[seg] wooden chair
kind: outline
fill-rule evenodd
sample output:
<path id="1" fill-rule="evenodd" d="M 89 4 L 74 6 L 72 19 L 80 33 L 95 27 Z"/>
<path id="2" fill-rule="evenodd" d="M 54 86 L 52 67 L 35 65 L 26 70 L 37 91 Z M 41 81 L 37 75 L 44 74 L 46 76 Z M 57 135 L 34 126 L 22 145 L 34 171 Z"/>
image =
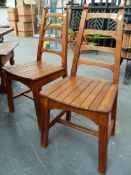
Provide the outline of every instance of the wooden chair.
<path id="1" fill-rule="evenodd" d="M 88 13 L 88 9 L 86 5 L 83 11 L 79 29 L 79 33 L 77 39 L 74 56 L 72 68 L 71 75 L 67 77 L 61 81 L 46 89 L 41 91 L 42 103 L 42 119 L 41 142 L 41 147 L 47 147 L 48 143 L 48 137 L 49 129 L 57 122 L 62 124 L 93 135 L 98 137 L 98 171 L 101 173 L 105 173 L 107 168 L 107 151 L 108 143 L 110 136 L 114 136 L 115 132 L 116 116 L 117 96 L 118 90 L 118 83 L 120 66 L 121 44 L 122 37 L 123 19 L 123 6 L 120 7 L 118 14 L 104 13 Z M 77 67 L 82 64 L 98 66 L 109 69 L 113 72 L 113 82 L 103 81 L 92 79 L 85 78 L 81 76 L 76 75 L 77 71 Z M 82 36 L 89 34 L 100 34 L 109 36 L 113 37 L 116 41 L 116 47 L 114 48 L 101 47 L 101 46 L 82 45 Z M 105 31 L 85 29 L 85 24 L 88 20 L 94 18 L 109 18 L 113 19 L 116 23 L 117 27 L 117 31 Z M 79 58 L 80 52 L 87 50 L 94 50 L 106 52 L 114 54 L 114 64 L 109 64 L 102 62 L 97 62 L 91 61 L 84 59 Z M 77 113 L 91 120 L 98 125 L 98 131 L 92 130 L 76 124 L 70 122 L 71 116 L 71 112 Z M 50 109 L 62 109 L 63 111 L 54 119 L 50 122 Z M 60 119 L 66 112 L 66 120 Z M 111 112 L 111 119 L 109 118 Z"/>
<path id="2" fill-rule="evenodd" d="M 15 42 L 2 42 L 4 43 L 0 43 L 0 73 L 1 83 L 0 87 L 1 91 L 4 91 L 5 89 L 5 84 L 4 75 L 2 71 L 2 67 L 5 66 L 5 65 L 9 60 L 10 64 L 10 65 L 14 65 L 15 64 L 14 55 L 14 48 L 19 44 Z"/>
<path id="3" fill-rule="evenodd" d="M 28 92 L 32 91 L 37 117 L 39 129 L 40 129 L 40 99 L 39 95 L 43 85 L 44 85 L 60 77 L 66 77 L 67 75 L 67 46 L 68 26 L 68 11 L 66 8 L 63 13 L 48 13 L 48 12 L 47 8 L 44 8 L 41 26 L 39 39 L 37 56 L 37 60 L 36 60 L 22 64 L 6 67 L 4 69 L 6 79 L 7 91 L 8 102 L 9 110 L 10 112 L 14 112 L 14 106 L 13 99 L 14 99 L 21 96 L 22 95 L 27 96 Z M 61 57 L 62 61 L 61 60 L 61 65 L 57 65 L 49 64 L 45 62 L 43 62 L 42 58 L 42 54 L 45 52 L 52 53 Z M 28 86 L 31 89 L 24 92 L 20 94 L 16 95 L 13 97 L 11 81 L 15 80 L 20 82 Z M 47 41 L 59 42 L 62 47 L 61 51 L 58 51 L 51 49 L 44 48 L 44 42 Z M 55 38 L 46 36 L 46 31 L 48 30 L 57 30 L 62 32 L 62 37 L 60 38 Z M 62 18 L 63 24 L 60 26 L 51 26 L 48 19 L 47 21 L 47 17 L 49 19 L 53 18 L 51 17 Z M 49 58 L 44 58 L 47 59 Z"/>

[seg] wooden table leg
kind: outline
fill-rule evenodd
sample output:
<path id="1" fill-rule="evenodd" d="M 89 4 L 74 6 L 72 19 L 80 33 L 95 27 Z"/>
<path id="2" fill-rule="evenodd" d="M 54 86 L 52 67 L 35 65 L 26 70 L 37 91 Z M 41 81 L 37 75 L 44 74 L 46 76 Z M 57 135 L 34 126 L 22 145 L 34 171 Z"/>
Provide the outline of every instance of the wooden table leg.
<path id="1" fill-rule="evenodd" d="M 10 65 L 14 65 L 15 64 L 14 55 L 14 51 L 12 51 L 12 56 L 9 61 L 10 63 Z"/>
<path id="2" fill-rule="evenodd" d="M 2 59 L 4 58 L 0 56 L 0 77 L 1 81 L 0 86 L 0 92 L 6 92 L 6 85 L 4 71 L 3 72 L 2 67 L 4 67 L 4 65 L 8 60 L 10 62 L 10 65 L 14 65 L 15 64 L 14 55 L 14 51 L 10 52 L 11 54 L 10 53 L 11 57 L 10 55 L 8 59 L 7 59 L 6 55 L 4 59 Z M 6 60 L 6 61 L 3 62 L 3 60 Z"/>
<path id="3" fill-rule="evenodd" d="M 2 35 L 0 38 L 0 43 L 2 43 L 4 39 Z"/>
<path id="4" fill-rule="evenodd" d="M 4 92 L 5 91 L 5 87 L 4 74 L 2 70 L 3 64 L 2 65 L 1 55 L 0 57 L 0 92 Z"/>

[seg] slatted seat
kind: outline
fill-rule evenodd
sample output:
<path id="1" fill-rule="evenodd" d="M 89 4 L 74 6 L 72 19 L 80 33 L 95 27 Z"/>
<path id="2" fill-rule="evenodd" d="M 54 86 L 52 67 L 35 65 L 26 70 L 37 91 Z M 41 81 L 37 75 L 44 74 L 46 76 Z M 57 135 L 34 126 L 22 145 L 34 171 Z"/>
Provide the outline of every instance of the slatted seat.
<path id="1" fill-rule="evenodd" d="M 59 73 L 60 71 L 62 75 L 63 74 L 65 70 L 63 66 L 63 68 L 60 66 L 55 65 L 46 63 L 47 62 L 37 61 L 33 61 L 31 62 L 27 62 L 25 65 L 21 64 L 16 65 L 9 67 L 11 66 L 7 67 L 7 66 L 3 69 L 9 72 L 7 73 L 11 73 L 9 74 L 11 75 L 25 79 L 30 80 L 38 80 L 44 77 L 46 77 L 54 73 Z"/>
<path id="2" fill-rule="evenodd" d="M 122 5 L 116 14 L 106 14 L 88 13 L 89 9 L 87 6 L 85 6 L 82 15 L 79 30 L 77 37 L 72 67 L 71 74 L 70 76 L 64 79 L 48 88 L 41 91 L 42 107 L 41 116 L 42 120 L 41 139 L 41 147 L 47 147 L 48 143 L 48 138 L 49 130 L 55 123 L 59 123 L 87 133 L 98 137 L 98 171 L 101 173 L 106 173 L 107 167 L 107 152 L 108 144 L 110 136 L 114 136 L 115 132 L 116 118 L 117 96 L 118 92 L 118 88 L 120 65 L 121 47 L 122 35 L 123 23 L 124 9 Z M 116 23 L 116 31 L 107 31 L 99 30 L 96 32 L 102 35 L 112 36 L 116 41 L 116 46 L 113 48 L 98 46 L 90 46 L 82 43 L 82 39 L 85 35 L 90 34 L 95 34 L 96 30 L 92 30 L 85 29 L 88 20 L 94 18 L 107 18 L 114 20 Z M 90 66 L 96 66 L 110 70 L 113 74 L 113 81 L 111 82 L 87 78 L 77 75 L 77 68 L 84 64 Z M 114 63 L 112 64 L 96 61 L 85 59 L 87 58 L 82 59 L 80 53 L 86 50 L 95 50 L 109 53 L 114 55 Z M 98 130 L 93 129 L 84 127 L 80 125 L 74 123 L 71 119 L 71 112 L 78 113 L 82 118 L 83 116 L 94 122 L 98 126 Z M 58 109 L 62 110 L 52 121 L 50 118 L 50 111 L 54 109 Z M 60 118 L 66 113 L 66 119 Z"/>
<path id="3" fill-rule="evenodd" d="M 88 110 L 96 112 L 110 112 L 112 108 L 115 97 L 116 97 L 117 89 L 118 86 L 114 84 L 105 81 L 101 81 L 89 79 L 82 77 L 77 76 L 73 77 L 68 77 L 49 88 L 42 91 L 41 94 L 43 96 L 48 96 L 48 98 L 60 103 L 65 104 L 71 107 L 77 108 L 79 109 L 80 108 L 84 110 Z"/>
<path id="4" fill-rule="evenodd" d="M 14 99 L 23 95 L 27 97 L 32 98 L 26 94 L 32 91 L 37 117 L 38 125 L 40 130 L 41 123 L 40 112 L 40 103 L 41 105 L 40 95 L 39 95 L 43 85 L 45 85 L 50 82 L 60 77 L 66 77 L 67 75 L 67 46 L 68 24 L 68 11 L 65 7 L 65 10 L 61 13 L 49 13 L 47 8 L 44 8 L 43 13 L 41 27 L 39 37 L 38 49 L 37 54 L 37 60 L 36 60 L 29 62 L 12 66 L 8 66 L 3 68 L 5 74 L 6 82 L 6 86 L 8 101 L 9 110 L 10 112 L 14 112 L 14 106 L 13 99 Z M 50 64 L 45 61 L 42 60 L 42 56 L 45 52 L 54 54 L 55 55 L 59 55 L 61 60 L 61 64 L 60 65 Z M 29 87 L 29 90 L 13 96 L 12 87 L 12 80 L 15 80 L 20 82 L 24 84 Z M 60 51 L 56 50 L 53 48 L 48 49 L 44 47 L 44 42 L 47 42 L 45 41 L 50 41 L 59 42 L 61 45 L 61 49 Z M 55 26 L 49 27 L 50 25 L 50 20 L 46 19 L 51 17 L 61 17 L 62 19 L 62 23 L 60 27 L 58 28 Z M 61 30 L 62 35 L 61 38 L 52 38 L 52 36 L 47 36 L 47 31 L 48 29 L 53 30 Z M 48 60 L 48 56 L 45 56 L 44 59 Z"/>

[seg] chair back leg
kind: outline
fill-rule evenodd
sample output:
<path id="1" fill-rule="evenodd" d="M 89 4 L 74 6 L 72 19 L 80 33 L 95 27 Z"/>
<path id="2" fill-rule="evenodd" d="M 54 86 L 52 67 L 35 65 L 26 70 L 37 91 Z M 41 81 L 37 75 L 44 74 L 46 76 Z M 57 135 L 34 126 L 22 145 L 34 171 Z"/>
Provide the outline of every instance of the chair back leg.
<path id="1" fill-rule="evenodd" d="M 109 118 L 108 120 L 108 115 L 103 115 L 99 114 L 98 119 L 99 117 L 99 129 L 98 133 L 99 131 L 98 142 L 98 171 L 102 173 L 106 173 L 107 167 L 107 159 L 108 143 L 108 124 Z"/>
<path id="2" fill-rule="evenodd" d="M 10 75 L 9 77 L 5 71 L 5 76 L 6 88 L 7 98 L 8 102 L 9 112 L 14 112 L 14 108 L 13 95 L 12 84 L 12 80 L 11 82 Z"/>
<path id="3" fill-rule="evenodd" d="M 66 120 L 69 121 L 71 120 L 71 112 L 69 110 L 66 115 Z"/>
<path id="4" fill-rule="evenodd" d="M 43 126 L 41 132 L 41 133 L 45 133 L 43 134 L 41 134 L 41 146 L 43 147 L 47 147 L 48 145 L 48 141 L 49 127 L 50 113 L 50 111 L 48 107 L 48 99 L 44 99 L 46 100 L 42 100 L 42 106 L 41 110 L 42 108 L 41 115 L 44 114 L 44 118 L 42 117 L 41 117 L 43 121 L 42 120 Z"/>

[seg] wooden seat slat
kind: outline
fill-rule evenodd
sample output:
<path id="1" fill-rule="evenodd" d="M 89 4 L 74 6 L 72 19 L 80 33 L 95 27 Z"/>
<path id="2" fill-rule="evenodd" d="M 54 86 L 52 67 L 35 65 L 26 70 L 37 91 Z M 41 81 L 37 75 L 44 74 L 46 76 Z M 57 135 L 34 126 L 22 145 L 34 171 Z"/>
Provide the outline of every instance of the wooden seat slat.
<path id="1" fill-rule="evenodd" d="M 101 103 L 98 109 L 99 111 L 106 112 L 110 112 L 110 109 L 112 109 L 112 107 L 114 100 L 115 99 L 118 87 L 118 85 L 115 85 L 113 84 L 110 89 Z"/>
<path id="2" fill-rule="evenodd" d="M 16 74 L 19 76 L 26 77 L 26 78 L 31 77 L 35 79 L 35 77 L 42 76 L 46 76 L 48 73 L 53 71 L 54 70 L 59 70 L 57 68 L 53 67 L 48 67 L 50 68 L 46 68 L 42 70 L 43 69 L 39 70 L 41 69 L 35 70 L 34 68 L 34 71 L 29 71 L 24 73 L 26 74 L 24 76 L 23 73 Z M 59 69 L 61 69 L 60 67 Z"/>
<path id="3" fill-rule="evenodd" d="M 78 88 L 74 89 L 74 91 L 66 97 L 63 101 L 64 102 L 68 103 L 66 104 L 71 104 L 83 91 L 88 87 L 86 86 L 90 86 L 88 85 L 93 81 L 89 79 L 87 80 L 86 78 L 79 86 Z"/>
<path id="4" fill-rule="evenodd" d="M 35 71 L 33 70 L 39 71 L 39 69 L 45 69 L 46 67 L 50 67 L 55 65 L 44 63 L 46 62 L 39 62 L 38 65 L 36 61 L 34 62 L 35 61 L 27 63 L 24 67 L 23 64 L 19 65 L 20 66 L 9 67 L 5 67 L 4 69 L 11 73 L 13 73 L 17 74 L 18 73 L 22 73 L 30 71 Z"/>
<path id="5" fill-rule="evenodd" d="M 46 87 L 44 91 L 45 92 L 41 91 L 41 95 L 46 96 L 44 95 L 48 95 L 54 92 L 55 91 L 57 91 L 55 90 L 62 86 L 70 80 L 70 77 L 66 77 L 68 78 L 63 79 L 63 81 L 60 81 L 56 84 L 55 85 L 48 88 L 46 90 Z"/>
<path id="6" fill-rule="evenodd" d="M 4 67 L 4 69 L 9 71 L 15 69 L 13 70 L 17 69 L 16 70 L 22 67 L 23 64 L 23 68 L 24 67 L 28 66 L 29 63 L 31 65 L 36 64 L 36 61 L 30 61 L 30 62 L 18 64 L 10 66 L 8 66 Z"/>
<path id="7" fill-rule="evenodd" d="M 43 64 L 42 66 L 35 66 L 31 68 L 30 66 L 28 68 L 25 69 L 21 69 L 21 71 L 17 71 L 17 74 L 22 75 L 24 73 L 26 77 L 26 74 L 32 74 L 32 73 L 35 74 L 35 72 L 41 72 L 41 71 L 44 72 L 45 71 L 46 72 L 46 70 L 51 69 L 51 68 L 54 68 L 55 66 L 53 66 L 49 64 L 48 66 L 44 66 Z M 57 67 L 56 68 L 57 68 Z"/>
<path id="8" fill-rule="evenodd" d="M 45 77 L 45 78 L 50 75 L 54 74 L 58 72 L 64 72 L 64 69 L 51 68 L 51 70 L 50 68 L 47 72 L 43 71 L 45 72 L 40 72 L 36 74 L 33 76 L 31 74 L 26 76 L 27 79 L 35 80 L 40 79 L 43 77 Z"/>
<path id="9" fill-rule="evenodd" d="M 69 86 L 64 92 L 59 94 L 55 99 L 58 101 L 63 101 L 61 100 L 65 101 L 66 96 L 67 97 L 75 91 L 75 89 L 79 88 L 79 87 L 81 84 L 82 83 L 86 80 L 83 78 L 78 79 L 75 83 L 74 83 Z"/>
<path id="10" fill-rule="evenodd" d="M 52 93 L 48 96 L 51 98 L 54 98 L 58 96 L 58 95 L 62 93 L 70 86 L 76 82 L 78 82 L 76 81 L 80 78 L 78 77 L 72 77 L 74 78 L 70 79 L 70 81 L 69 81 L 65 84 L 58 88 Z"/>
<path id="11" fill-rule="evenodd" d="M 97 111 L 98 108 L 101 103 L 106 95 L 111 86 L 111 84 L 110 83 L 106 83 L 102 89 L 101 91 L 93 102 L 89 107 L 88 109 L 92 111 Z"/>
<path id="12" fill-rule="evenodd" d="M 50 64 L 52 65 L 45 63 L 47 64 L 33 64 L 35 65 L 31 64 L 32 65 L 28 64 L 28 66 L 24 67 L 21 65 L 21 68 L 20 66 L 16 67 L 18 68 L 14 70 L 14 67 L 13 69 L 9 69 L 9 70 L 7 69 L 5 70 L 8 70 L 8 72 L 17 76 L 22 77 L 28 79 L 28 78 L 31 79 L 37 79 L 39 76 L 40 78 L 46 76 L 54 71 L 55 72 L 61 70 L 63 70 L 63 68 L 59 66 L 57 66 Z"/>
<path id="13" fill-rule="evenodd" d="M 88 107 L 89 107 L 91 103 L 94 103 L 92 102 L 96 100 L 95 99 L 98 95 L 103 87 L 104 87 L 105 83 L 106 82 L 100 81 L 93 91 L 90 93 L 88 97 L 84 100 L 80 106 L 80 108 L 88 109 Z"/>
<path id="14" fill-rule="evenodd" d="M 89 95 L 95 88 L 99 82 L 100 81 L 95 80 L 97 81 L 91 81 L 91 83 L 86 87 L 88 88 L 84 89 L 84 91 L 72 102 L 72 106 L 80 107 L 80 106 L 82 103 Z"/>

